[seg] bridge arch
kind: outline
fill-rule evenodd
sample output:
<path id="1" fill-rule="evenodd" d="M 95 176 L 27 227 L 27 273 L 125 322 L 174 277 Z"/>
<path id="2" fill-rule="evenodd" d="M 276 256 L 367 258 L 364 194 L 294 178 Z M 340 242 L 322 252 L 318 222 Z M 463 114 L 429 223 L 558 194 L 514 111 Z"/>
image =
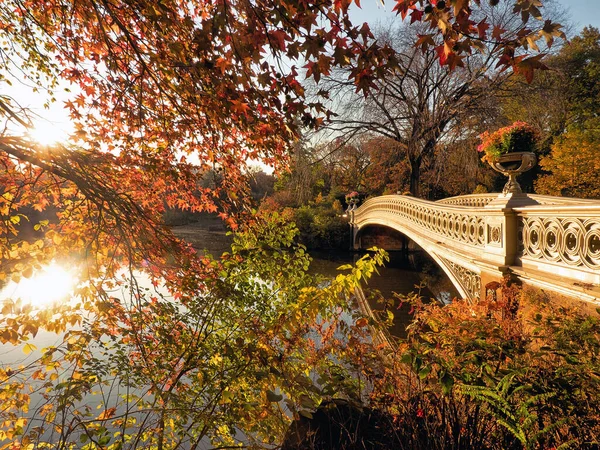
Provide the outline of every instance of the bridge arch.
<path id="1" fill-rule="evenodd" d="M 462 298 L 475 298 L 480 296 L 481 284 L 475 270 L 472 270 L 472 276 L 463 277 L 457 272 L 449 262 L 458 257 L 455 255 L 441 254 L 433 248 L 430 242 L 414 231 L 395 222 L 383 220 L 370 219 L 362 222 L 360 226 L 353 230 L 353 244 L 356 249 L 366 249 L 371 247 L 371 243 L 365 239 L 365 235 L 374 229 L 383 227 L 398 233 L 413 242 L 423 250 L 437 265 L 449 279 Z M 397 250 L 386 247 L 385 242 L 378 242 L 376 246 L 388 250 Z M 472 266 L 468 262 L 462 261 L 465 266 Z M 392 245 L 400 244 L 391 239 Z"/>

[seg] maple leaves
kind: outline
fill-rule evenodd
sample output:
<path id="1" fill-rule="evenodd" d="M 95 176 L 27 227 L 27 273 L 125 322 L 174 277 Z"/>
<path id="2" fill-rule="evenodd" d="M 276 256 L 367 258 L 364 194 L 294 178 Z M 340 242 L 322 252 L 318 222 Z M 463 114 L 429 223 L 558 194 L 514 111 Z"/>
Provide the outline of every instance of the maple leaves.
<path id="1" fill-rule="evenodd" d="M 546 68 L 541 61 L 542 55 L 535 55 L 530 58 L 514 53 L 519 49 L 540 51 L 536 42 L 543 37 L 548 47 L 552 45 L 555 37 L 565 38 L 561 25 L 548 20 L 538 29 L 526 28 L 531 16 L 541 22 L 542 16 L 540 9 L 543 5 L 540 0 L 516 0 L 511 13 L 520 15 L 522 22 L 522 28 L 516 32 L 502 28 L 502 25 L 490 23 L 490 19 L 483 9 L 482 4 L 479 0 L 451 0 L 447 1 L 397 0 L 394 9 L 404 19 L 410 14 L 411 23 L 419 21 L 426 22 L 442 36 L 443 44 L 437 44 L 434 38 L 437 33 L 420 36 L 416 43 L 424 52 L 430 47 L 435 47 L 441 65 L 448 66 L 450 70 L 464 66 L 463 58 L 475 51 L 486 52 L 486 46 L 490 46 L 493 52 L 498 54 L 498 67 L 504 70 L 510 67 L 516 72 L 524 75 L 528 81 L 532 81 L 533 71 Z M 495 1 L 489 4 L 495 8 L 499 3 Z"/>
<path id="2" fill-rule="evenodd" d="M 276 364 L 278 313 L 261 324 L 262 316 L 246 317 L 253 307 L 270 312 L 271 288 L 254 282 L 255 272 L 279 283 L 282 267 L 264 267 L 284 253 L 263 254 L 265 261 L 235 255 L 229 263 L 200 259 L 191 247 L 176 239 L 160 219 L 166 207 L 219 213 L 234 228 L 236 214 L 244 212 L 248 159 L 255 159 L 275 165 L 285 164 L 288 146 L 299 134 L 298 117 L 307 125 L 317 126 L 323 119 L 323 105 L 306 103 L 296 67 L 287 68 L 282 57 L 314 64 L 314 79 L 336 67 L 356 65 L 360 89 L 368 88 L 367 75 L 376 76 L 370 66 L 385 66 L 385 55 L 378 56 L 377 47 L 365 48 L 371 37 L 368 26 L 354 27 L 346 16 L 350 2 L 243 1 L 193 2 L 174 0 L 127 2 L 49 0 L 41 3 L 11 0 L 0 4 L 0 30 L 3 39 L 17 43 L 20 66 L 41 88 L 54 88 L 60 80 L 71 85 L 75 94 L 65 103 L 75 127 L 74 143 L 45 148 L 6 131 L 0 138 L 0 237 L 1 271 L 4 279 L 34 276 L 50 261 L 60 261 L 81 269 L 83 282 L 75 289 L 79 303 L 32 314 L 31 309 L 13 301 L 0 319 L 0 341 L 17 345 L 25 342 L 40 329 L 61 333 L 73 324 L 84 328 L 65 334 L 60 352 L 42 351 L 41 369 L 23 371 L 18 381 L 48 381 L 47 401 L 61 406 L 61 412 L 51 406 L 41 419 L 49 428 L 60 421 L 60 413 L 81 420 L 73 404 L 106 374 L 90 352 L 92 344 L 102 349 L 105 360 L 100 364 L 123 376 L 118 382 L 127 383 L 132 372 L 138 375 L 138 386 L 157 396 L 161 407 L 181 406 L 188 388 L 190 407 L 209 391 L 211 401 L 224 405 L 219 415 L 205 414 L 214 436 L 229 434 L 217 430 L 223 417 L 232 418 L 232 399 L 246 407 L 267 389 L 266 382 L 247 386 L 258 368 L 236 381 L 256 361 L 254 343 L 246 343 L 247 352 L 232 350 L 229 338 L 244 339 L 254 329 L 263 346 L 259 356 Z M 84 412 L 93 422 L 85 432 L 103 446 L 111 439 L 99 429 L 114 418 L 111 406 L 94 415 Z M 283 289 L 292 300 L 302 289 L 297 264 L 307 265 L 305 256 L 279 262 L 293 272 Z M 150 424 L 135 439 L 145 441 L 167 439 Z M 3 119 L 27 124 L 7 106 L 1 112 Z M 11 68 L 10 56 L 0 62 L 0 83 Z M 138 285 L 143 278 L 162 294 L 150 295 Z M 123 352 L 116 355 L 102 345 L 106 336 Z M 58 382 L 58 371 L 72 363 L 78 367 Z M 163 429 L 184 430 L 175 415 L 172 423 L 162 423 Z M 152 418 L 157 405 L 138 399 Z M 230 381 L 225 396 L 213 378 Z M 240 284 L 260 294 L 256 299 L 239 289 Z M 109 293 L 116 289 L 130 295 L 118 300 Z M 239 264 L 245 260 L 255 264 L 240 274 Z M 298 323 L 289 332 L 304 333 L 304 323 Z M 2 379 L 2 385 L 19 390 L 19 385 Z M 71 443 L 71 429 L 58 439 Z M 240 306 L 234 314 L 225 299 Z M 305 303 L 318 306 L 311 294 Z M 194 370 L 194 383 L 184 378 Z M 219 353 L 224 344 L 230 345 L 225 355 Z M 324 312 L 314 307 L 312 318 Z M 209 184 L 203 176 L 215 174 Z M 218 334 L 206 330 L 227 328 Z M 22 413 L 14 404 L 10 413 Z M 234 336 L 239 328 L 247 333 Z M 197 351 L 205 343 L 207 352 Z"/>

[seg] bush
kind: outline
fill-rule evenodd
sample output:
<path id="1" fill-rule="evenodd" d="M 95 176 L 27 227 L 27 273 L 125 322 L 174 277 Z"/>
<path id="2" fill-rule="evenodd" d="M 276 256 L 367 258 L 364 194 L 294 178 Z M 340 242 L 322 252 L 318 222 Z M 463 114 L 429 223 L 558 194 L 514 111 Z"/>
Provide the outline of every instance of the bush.
<path id="1" fill-rule="evenodd" d="M 295 208 L 291 208 L 287 198 L 276 193 L 274 195 L 263 200 L 260 206 L 260 211 L 278 211 L 295 223 L 299 230 L 298 240 L 309 249 L 340 250 L 349 250 L 351 243 L 351 233 L 347 218 L 343 217 L 344 211 L 340 202 L 333 194 L 325 197 L 320 194 L 308 204 Z"/>
<path id="2" fill-rule="evenodd" d="M 299 238 L 300 242 L 310 249 L 331 249 L 346 250 L 350 247 L 351 234 L 347 219 L 343 217 L 339 212 L 329 205 L 318 205 L 312 204 L 296 209 L 293 219 L 300 231 Z"/>
<path id="3" fill-rule="evenodd" d="M 352 351 L 347 353 L 364 388 L 361 396 L 368 399 L 365 405 L 391 419 L 395 432 L 386 431 L 385 435 L 395 440 L 388 448 L 413 450 L 478 449 L 486 450 L 575 448 L 580 449 L 598 449 L 600 440 L 600 319 L 597 312 L 590 314 L 574 306 L 566 306 L 542 292 L 530 289 L 523 290 L 504 284 L 503 299 L 472 304 L 458 300 L 445 307 L 432 303 L 425 304 L 415 295 L 403 299 L 413 304 L 414 320 L 405 339 L 387 346 L 353 340 L 350 344 Z M 355 321 L 357 326 L 376 325 L 371 317 Z"/>

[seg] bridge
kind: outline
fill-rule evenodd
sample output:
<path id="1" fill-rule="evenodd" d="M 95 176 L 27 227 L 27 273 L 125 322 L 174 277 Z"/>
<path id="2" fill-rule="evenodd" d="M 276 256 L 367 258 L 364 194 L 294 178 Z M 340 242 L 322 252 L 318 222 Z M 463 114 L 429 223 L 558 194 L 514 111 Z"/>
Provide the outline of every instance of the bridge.
<path id="1" fill-rule="evenodd" d="M 383 228 L 395 230 L 414 242 L 432 257 L 448 276 L 462 297 L 473 300 L 497 295 L 498 283 L 507 274 L 526 284 L 600 305 L 600 201 L 536 195 L 507 193 L 501 194 L 468 195 L 449 198 L 434 202 L 401 195 L 389 195 L 369 199 L 358 208 L 354 207 L 349 210 L 355 249 L 366 248 L 372 231 Z"/>

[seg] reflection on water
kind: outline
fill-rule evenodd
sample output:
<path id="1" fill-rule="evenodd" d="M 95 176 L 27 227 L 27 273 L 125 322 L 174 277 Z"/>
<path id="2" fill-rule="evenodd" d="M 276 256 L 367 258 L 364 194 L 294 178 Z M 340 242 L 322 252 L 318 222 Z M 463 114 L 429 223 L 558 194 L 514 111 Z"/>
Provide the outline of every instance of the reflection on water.
<path id="1" fill-rule="evenodd" d="M 426 300 L 434 297 L 433 292 L 454 298 L 457 294 L 449 284 L 439 273 L 435 272 L 435 266 L 422 255 L 416 258 L 402 258 L 399 254 L 391 255 L 391 262 L 384 267 L 379 268 L 379 274 L 373 274 L 368 283 L 363 286 L 363 290 L 372 310 L 375 314 L 390 311 L 394 314 L 394 325 L 389 330 L 392 335 L 403 338 L 406 334 L 406 327 L 412 320 L 411 305 L 406 302 L 401 303 L 399 299 L 394 297 L 393 293 L 407 295 L 414 292 L 419 294 Z M 333 277 L 338 273 L 337 268 L 344 264 L 352 263 L 363 255 L 355 252 L 338 252 L 334 253 L 312 252 L 313 260 L 310 268 L 311 272 Z M 422 281 L 426 282 L 426 287 L 420 287 Z"/>

